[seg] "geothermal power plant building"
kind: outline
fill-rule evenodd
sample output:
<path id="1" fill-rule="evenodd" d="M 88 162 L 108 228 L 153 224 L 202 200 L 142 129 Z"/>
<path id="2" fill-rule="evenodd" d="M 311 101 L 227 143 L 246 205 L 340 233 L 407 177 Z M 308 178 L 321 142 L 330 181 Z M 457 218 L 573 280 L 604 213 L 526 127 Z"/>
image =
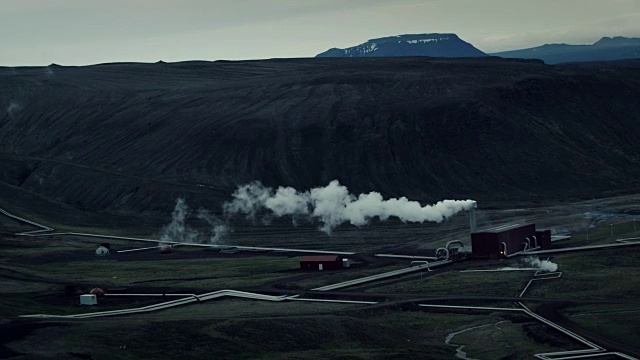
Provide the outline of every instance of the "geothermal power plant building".
<path id="1" fill-rule="evenodd" d="M 477 231 L 471 234 L 472 250 L 472 254 L 474 258 L 479 258 L 498 259 L 511 256 L 517 253 L 537 248 L 541 248 L 545 249 L 551 247 L 551 234 L 550 230 L 540 231 L 536 230 L 535 224 L 517 224 L 513 225 L 505 225 Z"/>

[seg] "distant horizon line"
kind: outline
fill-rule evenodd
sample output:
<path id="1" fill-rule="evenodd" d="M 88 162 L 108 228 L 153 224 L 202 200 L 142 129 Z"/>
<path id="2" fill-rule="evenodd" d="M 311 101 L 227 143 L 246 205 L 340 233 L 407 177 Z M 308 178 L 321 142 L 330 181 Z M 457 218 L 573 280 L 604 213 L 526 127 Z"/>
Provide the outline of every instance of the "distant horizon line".
<path id="1" fill-rule="evenodd" d="M 69 67 L 82 67 L 103 65 L 112 64 L 160 64 L 164 63 L 168 64 L 190 62 L 212 62 L 227 61 L 231 62 L 250 61 L 280 60 L 295 59 L 314 59 L 317 54 L 310 56 L 287 57 L 249 58 L 243 58 L 195 59 L 175 60 L 165 61 L 161 59 L 155 61 L 133 60 L 117 60 L 92 63 L 77 64 L 67 65 L 54 62 L 46 65 L 8 65 L 0 64 L 0 68 L 41 68 L 54 66 Z M 405 36 L 434 35 L 455 35 L 460 39 L 472 45 L 477 49 L 490 56 L 496 54 L 537 48 L 548 45 L 591 46 L 603 39 L 614 39 L 618 38 L 631 39 L 640 39 L 640 35 L 628 36 L 615 35 L 611 36 L 601 36 L 596 40 L 592 42 L 578 43 L 543 43 L 545 44 L 530 47 L 518 48 L 489 52 L 485 52 L 472 43 L 465 40 L 456 33 L 450 32 L 433 32 L 429 33 L 411 33 L 378 37 L 369 39 L 362 43 L 344 48 L 330 48 L 333 49 L 345 49 L 359 46 L 373 40 L 396 37 Z"/>

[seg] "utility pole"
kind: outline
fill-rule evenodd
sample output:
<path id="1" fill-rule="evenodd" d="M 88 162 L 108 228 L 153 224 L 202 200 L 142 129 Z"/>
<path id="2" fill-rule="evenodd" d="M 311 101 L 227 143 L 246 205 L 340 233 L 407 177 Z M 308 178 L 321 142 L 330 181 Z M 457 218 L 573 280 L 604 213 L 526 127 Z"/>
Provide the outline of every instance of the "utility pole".
<path id="1" fill-rule="evenodd" d="M 589 233 L 590 223 L 587 228 L 587 244 L 589 241 Z"/>
<path id="2" fill-rule="evenodd" d="M 613 224 L 610 224 L 611 239 L 612 237 L 613 239 Z"/>

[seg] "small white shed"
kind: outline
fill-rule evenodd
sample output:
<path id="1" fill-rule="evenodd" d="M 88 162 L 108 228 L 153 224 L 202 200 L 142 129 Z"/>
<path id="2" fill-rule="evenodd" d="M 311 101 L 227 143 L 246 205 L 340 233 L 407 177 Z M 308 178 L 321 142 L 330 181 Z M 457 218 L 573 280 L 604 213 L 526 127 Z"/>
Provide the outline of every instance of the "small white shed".
<path id="1" fill-rule="evenodd" d="M 94 294 L 86 294 L 80 296 L 80 304 L 83 305 L 96 305 L 97 303 L 97 296 Z"/>

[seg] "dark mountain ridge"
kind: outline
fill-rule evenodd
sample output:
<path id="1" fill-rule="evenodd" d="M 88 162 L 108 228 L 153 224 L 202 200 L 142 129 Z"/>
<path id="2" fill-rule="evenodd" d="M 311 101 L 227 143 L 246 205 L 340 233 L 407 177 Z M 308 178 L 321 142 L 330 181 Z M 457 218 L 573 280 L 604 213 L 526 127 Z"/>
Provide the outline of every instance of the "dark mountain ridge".
<path id="1" fill-rule="evenodd" d="M 549 64 L 553 64 L 575 62 L 583 62 L 606 61 L 640 58 L 640 38 L 616 37 L 604 37 L 591 45 L 549 44 L 543 45 L 538 47 L 495 53 L 490 55 L 506 58 L 540 59 Z"/>
<path id="2" fill-rule="evenodd" d="M 482 57 L 487 55 L 470 44 L 462 40 L 455 34 L 415 34 L 394 36 L 372 39 L 360 45 L 344 49 L 333 48 L 315 56 L 318 57 L 395 57 L 418 56 L 441 57 Z"/>
<path id="3" fill-rule="evenodd" d="M 500 59 L 363 58 L 357 59 L 292 59 L 232 62 L 192 62 L 165 64 L 107 64 L 84 67 L 28 68 L 0 68 L 0 192 L 4 201 L 21 192 L 90 211 L 131 212 L 167 211 L 177 196 L 186 196 L 190 204 L 214 209 L 239 184 L 258 179 L 271 186 L 285 185 L 305 189 L 338 179 L 354 192 L 380 191 L 386 196 L 405 196 L 427 202 L 448 198 L 544 200 L 599 196 L 640 188 L 640 103 L 635 100 L 640 90 L 640 68 L 631 66 L 596 65 L 589 67 L 545 65 L 539 62 Z"/>

